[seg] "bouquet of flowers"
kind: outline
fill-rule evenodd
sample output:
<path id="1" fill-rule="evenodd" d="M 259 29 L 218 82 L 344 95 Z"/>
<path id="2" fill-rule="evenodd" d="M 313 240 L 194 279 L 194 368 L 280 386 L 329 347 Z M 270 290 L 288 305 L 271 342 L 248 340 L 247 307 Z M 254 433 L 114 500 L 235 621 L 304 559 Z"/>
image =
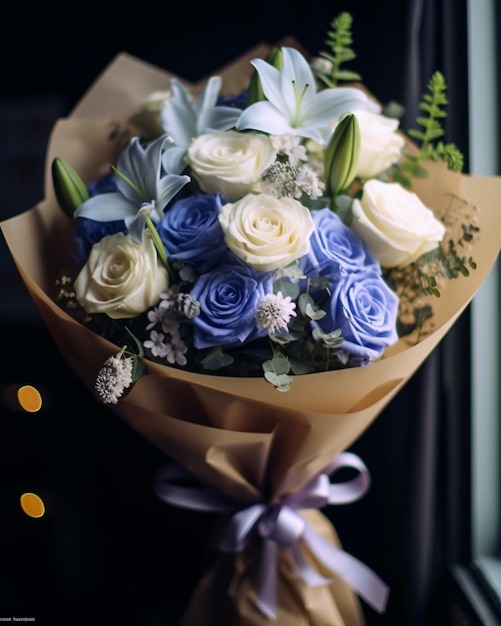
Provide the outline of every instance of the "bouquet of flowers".
<path id="1" fill-rule="evenodd" d="M 353 58 L 348 13 L 333 20 L 324 51 L 310 59 L 292 39 L 277 46 L 261 46 L 196 86 L 126 55 L 118 56 L 68 118 L 57 123 L 48 149 L 45 200 L 29 211 L 1 224 L 3 232 L 24 281 L 67 361 L 99 398 L 174 461 L 160 471 L 156 491 L 167 503 L 217 513 L 222 518 L 213 559 L 186 613 L 183 624 L 265 624 L 270 618 L 284 624 L 364 624 L 357 594 L 377 611 L 384 611 L 388 588 L 374 573 L 342 549 L 334 530 L 319 509 L 329 504 L 354 501 L 369 487 L 370 479 L 362 460 L 346 451 L 420 366 L 465 308 L 496 260 L 499 249 L 493 200 L 499 179 L 475 179 L 460 173 L 463 158 L 456 146 L 440 141 L 447 100 L 445 79 L 439 72 L 431 76 L 412 144 L 399 130 L 399 124 L 343 65 Z M 330 484 L 329 476 L 340 468 L 350 468 L 357 476 L 347 482 Z"/>

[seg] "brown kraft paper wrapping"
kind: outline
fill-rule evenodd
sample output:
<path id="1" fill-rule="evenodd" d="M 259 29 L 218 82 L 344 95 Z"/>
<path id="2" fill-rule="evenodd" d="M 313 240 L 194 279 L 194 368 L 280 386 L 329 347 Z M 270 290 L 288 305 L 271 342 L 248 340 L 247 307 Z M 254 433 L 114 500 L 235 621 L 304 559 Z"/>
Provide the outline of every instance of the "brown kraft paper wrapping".
<path id="1" fill-rule="evenodd" d="M 427 358 L 472 299 L 497 259 L 501 240 L 501 177 L 476 177 L 450 172 L 441 164 L 431 164 L 428 179 L 416 181 L 412 188 L 430 208 L 439 210 L 448 202 L 464 203 L 477 208 L 480 237 L 472 252 L 478 268 L 467 278 L 451 279 L 442 289 L 442 298 L 433 298 L 434 330 L 415 346 L 404 337 L 377 362 L 366 367 L 296 377 L 288 393 L 279 393 L 263 379 L 226 377 L 198 374 L 150 363 L 149 370 L 112 409 L 134 429 L 202 481 L 247 507 L 265 497 L 274 501 L 303 487 L 309 480 L 323 471 L 337 455 L 348 448 L 367 428 Z M 125 121 L 130 111 L 153 91 L 166 88 L 170 74 L 124 54 L 110 64 L 69 117 L 56 123 L 47 152 L 45 198 L 35 207 L 1 223 L 2 232 L 21 276 L 61 352 L 75 372 L 92 390 L 96 375 L 107 357 L 117 352 L 117 347 L 80 325 L 53 302 L 55 277 L 67 264 L 72 222 L 57 206 L 51 184 L 50 165 L 54 156 L 65 158 L 87 182 L 107 172 L 127 137 L 134 132 Z M 270 622 L 254 605 L 257 548 L 233 555 L 216 551 L 213 566 L 201 580 L 182 626 L 256 626 Z M 358 598 L 345 582 L 335 576 L 331 585 L 311 588 L 298 580 L 290 564 L 286 550 L 279 558 L 277 626 L 361 626 L 364 622 Z M 251 70 L 249 59 L 267 54 L 269 47 L 263 44 L 217 73 L 223 76 L 226 93 L 236 93 L 244 89 Z M 336 545 L 340 543 L 329 521 L 317 510 L 301 511 L 314 529 Z"/>

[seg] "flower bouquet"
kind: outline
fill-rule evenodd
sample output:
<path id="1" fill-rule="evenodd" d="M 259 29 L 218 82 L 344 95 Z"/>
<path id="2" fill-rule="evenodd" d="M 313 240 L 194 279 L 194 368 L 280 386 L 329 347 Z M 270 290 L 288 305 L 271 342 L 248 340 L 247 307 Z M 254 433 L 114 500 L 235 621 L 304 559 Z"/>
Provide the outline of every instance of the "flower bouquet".
<path id="1" fill-rule="evenodd" d="M 44 201 L 0 225 L 19 272 L 65 359 L 98 398 L 170 458 L 159 473 L 155 492 L 168 503 L 219 515 L 213 557 L 184 616 L 183 626 L 232 624 L 357 625 L 365 623 L 358 597 L 383 613 L 389 590 L 376 574 L 344 550 L 321 507 L 356 500 L 370 487 L 370 476 L 362 460 L 347 451 L 435 348 L 470 301 L 495 262 L 500 243 L 495 202 L 501 183 L 497 178 L 475 178 L 461 173 L 461 154 L 454 145 L 440 141 L 446 99 L 444 78 L 438 73 L 430 79 L 413 145 L 398 129 L 399 123 L 361 85 L 357 75 L 339 67 L 352 58 L 349 15 L 334 19 L 323 52 L 311 60 L 292 39 L 275 46 L 261 45 L 196 86 L 123 53 L 112 62 L 68 117 L 57 122 L 48 147 Z M 329 482 L 339 469 L 353 473 L 345 482 Z"/>

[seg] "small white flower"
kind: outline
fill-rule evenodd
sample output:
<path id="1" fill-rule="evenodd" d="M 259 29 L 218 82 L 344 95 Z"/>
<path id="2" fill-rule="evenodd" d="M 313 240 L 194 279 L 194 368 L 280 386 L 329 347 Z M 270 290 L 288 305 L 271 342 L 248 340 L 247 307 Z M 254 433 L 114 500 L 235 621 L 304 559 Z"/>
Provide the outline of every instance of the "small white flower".
<path id="1" fill-rule="evenodd" d="M 161 306 L 157 306 L 147 312 L 147 316 L 150 323 L 146 326 L 146 330 L 150 330 L 156 326 L 156 325 L 161 323 L 163 319 L 163 313 L 160 307 Z"/>
<path id="2" fill-rule="evenodd" d="M 96 379 L 95 388 L 96 393 L 103 403 L 108 404 L 115 404 L 132 382 L 133 359 L 130 357 L 125 357 L 122 351 L 108 358 L 99 372 Z"/>
<path id="3" fill-rule="evenodd" d="M 262 188 L 264 192 L 276 198 L 286 197 L 301 198 L 302 192 L 298 186 L 296 181 L 298 172 L 297 168 L 288 163 L 279 161 L 275 161 L 264 173 L 262 177 Z"/>
<path id="4" fill-rule="evenodd" d="M 166 356 L 169 349 L 167 344 L 164 342 L 165 336 L 163 333 L 160 333 L 153 329 L 150 333 L 150 339 L 144 341 L 143 343 L 144 347 L 150 350 L 153 356 L 162 358 Z"/>
<path id="5" fill-rule="evenodd" d="M 295 303 L 291 301 L 290 297 L 285 297 L 280 291 L 275 294 L 268 294 L 262 297 L 258 305 L 256 312 L 256 323 L 258 328 L 267 330 L 269 334 L 274 334 L 283 329 L 287 329 L 287 326 L 291 318 L 296 316 L 295 307 Z"/>
<path id="6" fill-rule="evenodd" d="M 299 137 L 292 135 L 274 135 L 270 137 L 274 148 L 278 153 L 287 156 L 289 163 L 293 166 L 297 166 L 300 161 L 307 161 L 307 154 L 305 146 L 301 144 L 301 141 Z"/>
<path id="7" fill-rule="evenodd" d="M 188 349 L 186 345 L 178 332 L 172 335 L 171 342 L 169 346 L 170 350 L 166 357 L 167 362 L 171 364 L 177 363 L 177 364 L 182 366 L 186 365 L 187 361 L 185 354 Z"/>
<path id="8" fill-rule="evenodd" d="M 304 164 L 298 170 L 296 180 L 297 186 L 307 195 L 313 200 L 319 198 L 322 194 L 325 188 L 323 181 L 321 181 L 314 169 L 308 165 Z"/>

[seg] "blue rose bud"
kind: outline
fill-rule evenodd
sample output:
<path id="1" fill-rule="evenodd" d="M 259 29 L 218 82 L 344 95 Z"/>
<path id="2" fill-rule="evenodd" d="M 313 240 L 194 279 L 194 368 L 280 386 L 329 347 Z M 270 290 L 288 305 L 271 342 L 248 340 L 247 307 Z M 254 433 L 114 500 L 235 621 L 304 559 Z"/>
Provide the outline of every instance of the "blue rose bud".
<path id="1" fill-rule="evenodd" d="M 324 154 L 324 161 L 326 188 L 327 194 L 333 199 L 349 187 L 356 175 L 358 162 L 360 154 L 361 140 L 360 128 L 355 114 L 347 114 L 341 120 L 336 127 L 332 135 Z"/>

